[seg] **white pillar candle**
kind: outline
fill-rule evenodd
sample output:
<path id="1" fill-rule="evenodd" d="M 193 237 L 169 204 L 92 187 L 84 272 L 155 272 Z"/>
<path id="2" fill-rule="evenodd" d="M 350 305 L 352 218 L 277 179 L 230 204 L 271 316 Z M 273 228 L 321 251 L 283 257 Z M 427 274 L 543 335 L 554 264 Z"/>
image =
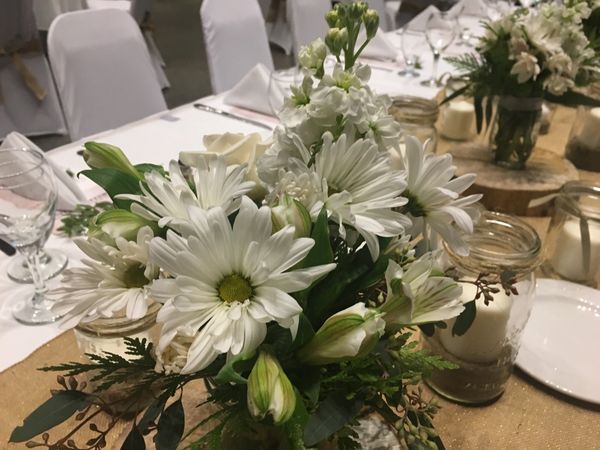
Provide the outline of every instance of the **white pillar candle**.
<path id="1" fill-rule="evenodd" d="M 557 237 L 556 248 L 552 256 L 551 261 L 552 266 L 556 272 L 565 278 L 575 281 L 585 281 L 597 274 L 600 269 L 600 225 L 588 219 L 588 225 L 590 237 L 590 270 L 586 271 L 584 265 L 584 256 L 582 244 L 580 224 L 579 220 L 572 219 L 565 222 Z"/>
<path id="2" fill-rule="evenodd" d="M 494 300 L 485 305 L 483 298 L 476 300 L 476 306 L 477 310 L 475 319 L 465 334 L 461 336 L 452 336 L 452 329 L 456 319 L 447 322 L 447 328 L 438 331 L 441 344 L 447 351 L 463 361 L 475 363 L 491 363 L 500 357 L 506 336 L 506 330 L 512 304 L 512 298 L 507 296 L 502 289 L 499 293 L 493 294 Z M 476 293 L 476 286 L 469 283 L 461 283 L 463 289 L 462 300 L 467 301 L 472 300 Z"/>
<path id="3" fill-rule="evenodd" d="M 455 140 L 468 140 L 474 135 L 475 111 L 473 104 L 466 101 L 462 100 L 450 102 L 445 110 L 441 126 L 441 134 L 447 138 Z"/>
<path id="4" fill-rule="evenodd" d="M 600 152 L 600 106 L 592 109 L 583 117 L 583 122 L 579 137 L 579 142 L 589 149 L 598 149 Z"/>

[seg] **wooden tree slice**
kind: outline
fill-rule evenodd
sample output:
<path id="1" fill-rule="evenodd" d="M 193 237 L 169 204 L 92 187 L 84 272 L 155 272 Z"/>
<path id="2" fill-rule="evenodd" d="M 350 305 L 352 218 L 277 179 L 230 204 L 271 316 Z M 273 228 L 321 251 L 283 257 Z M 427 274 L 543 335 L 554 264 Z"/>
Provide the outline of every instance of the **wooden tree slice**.
<path id="1" fill-rule="evenodd" d="M 551 210 L 551 203 L 534 208 L 528 209 L 529 201 L 556 192 L 567 182 L 580 179 L 578 172 L 571 162 L 552 152 L 539 148 L 535 148 L 525 170 L 513 170 L 504 168 L 494 164 L 490 150 L 485 146 L 472 144 L 459 146 L 449 149 L 454 158 L 454 163 L 457 167 L 457 175 L 472 173 L 478 174 L 475 184 L 465 193 L 470 194 L 479 193 L 483 194 L 482 203 L 490 210 L 523 216 L 537 216 L 548 215 Z"/>

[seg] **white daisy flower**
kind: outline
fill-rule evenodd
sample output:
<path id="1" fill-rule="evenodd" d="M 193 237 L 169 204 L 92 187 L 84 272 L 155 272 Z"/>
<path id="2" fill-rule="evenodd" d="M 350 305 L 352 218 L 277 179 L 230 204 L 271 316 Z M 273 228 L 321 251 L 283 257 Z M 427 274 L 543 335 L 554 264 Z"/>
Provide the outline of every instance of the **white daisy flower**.
<path id="1" fill-rule="evenodd" d="M 448 154 L 440 155 L 426 154 L 423 147 L 418 140 L 410 136 L 406 136 L 406 151 L 402 160 L 404 167 L 408 172 L 406 189 L 402 195 L 408 198 L 406 209 L 413 223 L 411 233 L 414 238 L 420 233 L 428 234 L 427 226 L 437 233 L 460 255 L 468 255 L 468 247 L 461 237 L 461 233 L 473 233 L 473 223 L 479 215 L 478 210 L 474 205 L 482 196 L 478 194 L 463 197 L 459 195 L 472 185 L 476 178 L 476 174 L 467 174 L 453 179 L 457 167 L 452 165 L 452 156 Z"/>
<path id="2" fill-rule="evenodd" d="M 377 237 L 394 237 L 403 233 L 406 227 L 410 226 L 410 221 L 405 215 L 393 209 L 407 204 L 407 198 L 400 197 L 406 186 L 404 173 L 391 169 L 389 157 L 386 153 L 379 152 L 376 144 L 370 140 L 358 140 L 348 147 L 345 134 L 334 143 L 332 133 L 324 133 L 323 138 L 323 146 L 315 158 L 314 169 L 323 181 L 323 200 L 311 207 L 311 213 L 315 218 L 323 205 L 327 208 L 331 218 L 338 223 L 340 236 L 346 238 L 345 225 L 351 225 L 365 240 L 374 261 L 379 256 L 379 243 Z"/>
<path id="3" fill-rule="evenodd" d="M 131 211 L 147 219 L 155 221 L 162 227 L 166 225 L 177 228 L 188 221 L 188 208 L 194 205 L 206 210 L 220 205 L 228 215 L 237 210 L 239 206 L 241 196 L 252 190 L 254 183 L 250 181 L 244 181 L 246 170 L 246 165 L 232 165 L 228 166 L 222 156 L 212 158 L 198 158 L 197 166 L 192 168 L 191 180 L 193 184 L 193 189 L 182 173 L 177 161 L 171 161 L 169 165 L 169 174 L 168 178 L 155 171 L 145 174 L 145 180 L 147 187 L 140 183 L 143 195 L 122 194 L 117 198 L 133 200 Z"/>
<path id="4" fill-rule="evenodd" d="M 410 264 L 406 270 L 391 259 L 385 274 L 387 288 L 387 299 L 380 309 L 384 314 L 384 319 L 389 327 L 399 327 L 446 320 L 458 316 L 464 309 L 460 296 L 462 292 L 461 286 L 450 278 L 444 277 L 436 263 L 439 254 L 436 252 L 427 254 Z"/>
<path id="5" fill-rule="evenodd" d="M 75 239 L 75 243 L 90 259 L 85 258 L 81 260 L 85 266 L 66 270 L 63 274 L 61 287 L 52 291 L 48 296 L 55 300 L 52 310 L 64 316 L 63 326 L 71 327 L 81 322 L 89 322 L 99 318 L 109 318 L 124 312 L 128 319 L 138 319 L 145 315 L 152 300 L 147 294 L 146 287 L 158 274 L 158 267 L 147 262 L 149 243 L 153 236 L 152 230 L 148 227 L 143 227 L 138 231 L 137 242 L 128 242 L 122 238 L 117 239 L 118 249 L 96 239 Z"/>
<path id="6" fill-rule="evenodd" d="M 268 323 L 274 321 L 295 333 L 302 308 L 289 293 L 303 290 L 336 266 L 331 264 L 302 269 L 290 270 L 308 254 L 315 242 L 309 238 L 294 239 L 294 228 L 288 226 L 272 235 L 271 210 L 267 207 L 257 208 L 249 198 L 243 196 L 239 212 L 232 227 L 224 209 L 217 207 L 207 211 L 194 207 L 190 208 L 190 227 L 182 237 L 169 230 L 166 240 L 154 238 L 150 249 L 151 259 L 175 278 L 156 280 L 151 289 L 153 296 L 166 302 L 156 319 L 163 324 L 157 352 L 165 352 L 176 335 L 194 337 L 187 355 L 187 361 L 181 372 L 189 373 L 204 369 L 221 354 L 235 355 L 255 350 L 265 338 Z"/>

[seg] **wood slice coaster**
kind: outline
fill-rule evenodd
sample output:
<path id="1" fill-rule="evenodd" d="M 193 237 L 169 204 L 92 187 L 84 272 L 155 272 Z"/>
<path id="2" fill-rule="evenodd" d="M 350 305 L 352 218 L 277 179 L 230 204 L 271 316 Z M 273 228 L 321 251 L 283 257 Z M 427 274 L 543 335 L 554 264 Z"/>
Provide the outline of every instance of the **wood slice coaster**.
<path id="1" fill-rule="evenodd" d="M 457 167 L 457 176 L 469 173 L 477 173 L 477 179 L 473 186 L 465 194 L 483 193 L 482 202 L 486 208 L 494 211 L 523 216 L 541 216 L 550 214 L 552 202 L 529 210 L 528 205 L 531 200 L 556 192 L 567 182 L 580 179 L 578 172 L 571 162 L 552 152 L 539 148 L 535 148 L 525 170 L 512 170 L 501 167 L 493 163 L 490 149 L 481 145 L 472 144 L 456 146 L 448 150 L 454 156 L 454 163 Z"/>

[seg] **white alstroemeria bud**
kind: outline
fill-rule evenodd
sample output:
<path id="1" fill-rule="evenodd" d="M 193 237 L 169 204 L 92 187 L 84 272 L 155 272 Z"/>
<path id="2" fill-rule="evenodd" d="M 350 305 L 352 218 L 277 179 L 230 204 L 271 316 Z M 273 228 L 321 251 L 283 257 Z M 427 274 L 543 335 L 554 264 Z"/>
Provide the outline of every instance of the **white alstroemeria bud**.
<path id="1" fill-rule="evenodd" d="M 306 46 L 301 47 L 298 57 L 300 65 L 305 68 L 311 70 L 318 70 L 322 66 L 327 55 L 327 47 L 321 38 L 318 38 Z"/>
<path id="2" fill-rule="evenodd" d="M 273 233 L 283 228 L 288 225 L 293 225 L 295 229 L 294 236 L 297 238 L 310 236 L 312 224 L 311 218 L 309 213 L 302 203 L 286 194 L 283 194 L 280 198 L 278 204 L 271 209 L 272 215 Z"/>
<path id="3" fill-rule="evenodd" d="M 83 157 L 88 166 L 93 169 L 98 169 L 107 168 L 114 169 L 132 176 L 140 180 L 144 179 L 142 175 L 131 163 L 122 151 L 117 147 L 108 144 L 93 142 L 88 142 L 84 144 Z"/>
<path id="4" fill-rule="evenodd" d="M 385 330 L 385 323 L 380 312 L 366 307 L 364 303 L 356 303 L 356 304 L 329 317 L 308 343 L 299 351 L 298 356 L 301 361 L 310 365 L 322 365 L 365 356 L 371 351 Z"/>
<path id="5" fill-rule="evenodd" d="M 141 217 L 129 211 L 121 209 L 111 209 L 102 212 L 92 219 L 89 226 L 88 236 L 92 238 L 98 239 L 112 246 L 117 238 L 123 238 L 128 241 L 135 241 L 139 230 L 145 226 L 149 226 L 155 234 L 159 231 L 157 224 Z"/>
<path id="6" fill-rule="evenodd" d="M 379 25 L 379 17 L 378 12 L 372 9 L 368 9 L 362 16 L 363 22 L 365 26 L 367 39 L 372 39 L 377 32 Z"/>
<path id="7" fill-rule="evenodd" d="M 247 403 L 249 411 L 254 418 L 261 420 L 268 414 L 272 416 L 275 424 L 281 424 L 290 419 L 294 412 L 296 405 L 296 397 L 293 386 L 284 372 L 276 358 L 268 352 L 261 351 L 255 364 L 248 378 L 247 389 Z"/>

